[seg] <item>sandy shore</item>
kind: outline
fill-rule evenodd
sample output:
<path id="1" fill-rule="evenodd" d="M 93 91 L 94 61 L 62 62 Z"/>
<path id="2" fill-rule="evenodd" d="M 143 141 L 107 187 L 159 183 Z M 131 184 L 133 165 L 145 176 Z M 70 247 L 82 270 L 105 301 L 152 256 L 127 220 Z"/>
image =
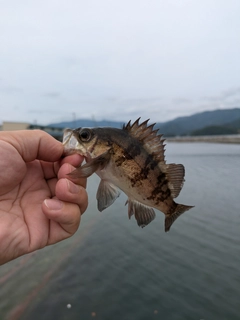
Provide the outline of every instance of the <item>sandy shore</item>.
<path id="1" fill-rule="evenodd" d="M 174 137 L 166 137 L 166 140 L 169 142 L 198 142 L 217 143 L 225 143 L 240 144 L 240 135 L 219 135 L 217 136 L 192 136 Z"/>

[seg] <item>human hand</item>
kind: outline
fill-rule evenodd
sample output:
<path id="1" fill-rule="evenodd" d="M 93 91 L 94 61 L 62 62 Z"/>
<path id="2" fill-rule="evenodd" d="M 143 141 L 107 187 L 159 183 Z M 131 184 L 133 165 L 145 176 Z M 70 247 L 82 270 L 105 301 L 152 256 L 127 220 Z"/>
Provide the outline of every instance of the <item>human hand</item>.
<path id="1" fill-rule="evenodd" d="M 74 155 L 61 159 L 63 152 L 63 148 L 62 144 L 43 131 L 35 130 L 27 131 L 0 132 L 0 151 L 1 155 L 0 160 L 0 265 L 6 262 L 25 254 L 58 242 L 72 236 L 78 228 L 80 221 L 81 214 L 86 210 L 88 203 L 86 189 L 86 180 L 81 178 L 78 182 L 78 186 L 67 178 L 67 174 L 74 170 L 84 159 L 79 155 Z"/>

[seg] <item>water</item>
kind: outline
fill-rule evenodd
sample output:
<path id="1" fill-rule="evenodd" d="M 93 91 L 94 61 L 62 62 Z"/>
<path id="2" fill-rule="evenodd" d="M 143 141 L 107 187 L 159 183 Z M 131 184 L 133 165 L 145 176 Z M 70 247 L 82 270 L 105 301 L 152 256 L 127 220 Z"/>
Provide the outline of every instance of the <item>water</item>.
<path id="1" fill-rule="evenodd" d="M 0 319 L 16 320 L 65 319 L 102 319 L 106 320 L 139 319 L 189 320 L 240 319 L 240 151 L 240 145 L 167 143 L 166 162 L 183 163 L 186 170 L 185 183 L 177 202 L 196 206 L 185 213 L 175 222 L 168 234 L 164 233 L 164 215 L 158 212 L 156 220 L 144 229 L 139 228 L 133 218 L 129 221 L 127 217 L 127 209 L 124 205 L 126 198 L 123 194 L 111 207 L 101 213 L 97 212 L 95 196 L 98 183 L 98 176 L 91 177 L 89 183 L 89 208 L 82 218 L 82 222 L 79 230 L 74 237 L 61 243 L 20 258 L 0 267 Z"/>

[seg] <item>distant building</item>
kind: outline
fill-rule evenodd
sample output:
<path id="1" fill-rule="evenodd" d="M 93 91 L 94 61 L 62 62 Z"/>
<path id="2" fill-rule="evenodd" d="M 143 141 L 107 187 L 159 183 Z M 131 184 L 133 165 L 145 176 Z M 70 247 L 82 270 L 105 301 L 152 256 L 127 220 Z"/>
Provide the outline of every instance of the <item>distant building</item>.
<path id="1" fill-rule="evenodd" d="M 10 131 L 21 130 L 25 130 L 29 128 L 29 123 L 23 122 L 13 122 L 3 121 L 1 128 L 2 131 Z"/>
<path id="2" fill-rule="evenodd" d="M 6 131 L 25 130 L 32 130 L 37 129 L 42 130 L 46 132 L 52 136 L 56 139 L 60 141 L 62 140 L 64 128 L 55 127 L 44 125 L 31 124 L 24 122 L 13 122 L 3 121 L 2 125 L 0 126 L 0 130 L 2 131 Z"/>

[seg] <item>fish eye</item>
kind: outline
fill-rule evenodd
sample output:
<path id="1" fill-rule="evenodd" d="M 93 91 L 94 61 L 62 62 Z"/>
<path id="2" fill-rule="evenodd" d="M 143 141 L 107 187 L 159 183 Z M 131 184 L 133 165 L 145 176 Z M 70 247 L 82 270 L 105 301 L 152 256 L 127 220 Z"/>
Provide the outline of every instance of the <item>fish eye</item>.
<path id="1" fill-rule="evenodd" d="M 90 140 L 92 135 L 91 136 L 91 131 L 88 129 L 83 129 L 79 134 L 80 139 L 83 141 L 88 141 Z"/>

